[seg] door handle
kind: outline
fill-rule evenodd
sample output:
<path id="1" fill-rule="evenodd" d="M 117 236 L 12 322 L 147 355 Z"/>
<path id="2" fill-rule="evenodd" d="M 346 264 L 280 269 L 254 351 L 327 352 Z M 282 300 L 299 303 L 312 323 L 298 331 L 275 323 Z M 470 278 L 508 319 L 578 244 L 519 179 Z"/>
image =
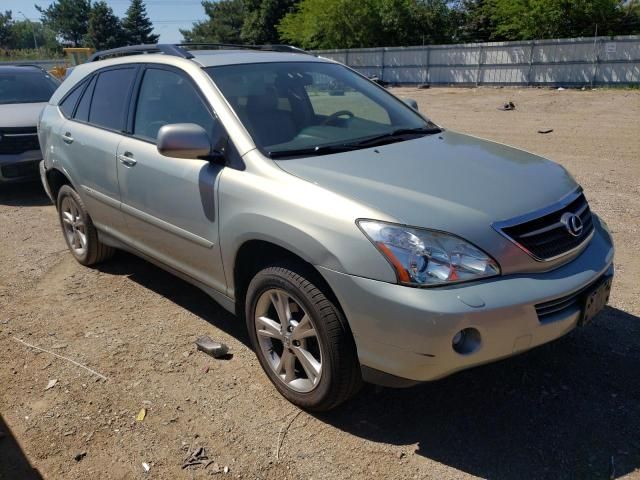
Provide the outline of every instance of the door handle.
<path id="1" fill-rule="evenodd" d="M 128 167 L 132 167 L 136 165 L 137 163 L 132 153 L 127 151 L 122 154 L 118 156 L 119 161 L 124 165 Z"/>
<path id="2" fill-rule="evenodd" d="M 73 143 L 74 140 L 70 132 L 66 132 L 63 136 L 63 140 L 66 144 L 70 144 Z"/>

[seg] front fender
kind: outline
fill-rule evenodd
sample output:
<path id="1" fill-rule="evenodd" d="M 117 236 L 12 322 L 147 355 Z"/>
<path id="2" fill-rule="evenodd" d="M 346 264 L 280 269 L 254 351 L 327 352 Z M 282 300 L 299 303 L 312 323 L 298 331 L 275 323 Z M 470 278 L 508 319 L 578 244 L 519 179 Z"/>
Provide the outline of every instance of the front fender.
<path id="1" fill-rule="evenodd" d="M 389 264 L 358 228 L 355 221 L 362 217 L 386 219 L 381 213 L 279 170 L 274 173 L 280 178 L 276 179 L 268 175 L 255 175 L 249 172 L 225 169 L 220 181 L 219 192 L 219 224 L 221 253 L 226 279 L 228 295 L 233 297 L 233 275 L 237 254 L 242 245 L 251 240 L 266 241 L 289 251 L 311 264 L 339 272 L 383 281 L 396 282 L 396 276 Z"/>

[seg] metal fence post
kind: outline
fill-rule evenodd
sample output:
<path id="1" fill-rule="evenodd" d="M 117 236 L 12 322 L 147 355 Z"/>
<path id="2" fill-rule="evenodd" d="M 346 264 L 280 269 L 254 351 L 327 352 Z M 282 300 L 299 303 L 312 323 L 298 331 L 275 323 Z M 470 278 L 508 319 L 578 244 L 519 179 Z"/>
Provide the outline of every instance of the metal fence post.
<path id="1" fill-rule="evenodd" d="M 383 81 L 385 81 L 384 75 L 385 71 L 385 55 L 386 49 L 383 47 L 381 47 L 381 72 L 380 79 Z"/>
<path id="2" fill-rule="evenodd" d="M 527 84 L 529 87 L 532 83 L 531 76 L 532 76 L 534 51 L 535 47 L 535 40 L 531 40 L 531 45 L 529 59 L 529 66 L 527 76 Z"/>
<path id="3" fill-rule="evenodd" d="M 430 53 L 431 49 L 428 45 L 426 48 L 426 59 L 425 72 L 424 76 L 423 83 L 426 84 L 430 83 Z"/>
<path id="4" fill-rule="evenodd" d="M 596 81 L 599 64 L 599 55 L 598 42 L 598 38 L 597 35 L 594 39 L 594 43 L 593 54 L 594 57 L 593 62 L 593 74 L 591 82 L 591 87 L 593 87 Z"/>
<path id="5" fill-rule="evenodd" d="M 480 75 L 483 62 L 483 57 L 484 51 L 482 43 L 479 48 L 478 63 L 476 75 L 476 81 L 475 83 L 476 87 L 479 85 L 480 81 Z"/>

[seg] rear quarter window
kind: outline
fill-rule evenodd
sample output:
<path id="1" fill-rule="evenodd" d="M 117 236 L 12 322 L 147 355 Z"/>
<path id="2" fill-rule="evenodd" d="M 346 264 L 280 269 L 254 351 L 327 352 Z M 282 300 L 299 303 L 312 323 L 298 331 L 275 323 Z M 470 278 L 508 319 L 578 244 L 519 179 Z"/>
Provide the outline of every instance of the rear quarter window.
<path id="1" fill-rule="evenodd" d="M 72 117 L 74 110 L 79 98 L 83 91 L 84 86 L 86 82 L 82 82 L 82 83 L 74 88 L 59 105 L 60 109 L 67 118 Z"/>

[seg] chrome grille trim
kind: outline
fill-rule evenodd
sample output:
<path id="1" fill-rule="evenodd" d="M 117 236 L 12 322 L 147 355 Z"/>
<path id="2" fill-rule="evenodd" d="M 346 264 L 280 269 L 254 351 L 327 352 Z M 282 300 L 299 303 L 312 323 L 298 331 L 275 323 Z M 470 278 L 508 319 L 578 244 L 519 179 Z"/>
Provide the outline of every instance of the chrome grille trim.
<path id="1" fill-rule="evenodd" d="M 574 191 L 567 195 L 557 202 L 542 209 L 535 211 L 504 221 L 495 222 L 491 225 L 496 231 L 516 245 L 535 260 L 541 262 L 548 262 L 571 254 L 585 247 L 594 235 L 595 229 L 593 216 L 589 209 L 588 202 L 584 199 L 584 203 L 580 208 L 573 212 L 582 218 L 586 216 L 585 233 L 579 244 L 572 247 L 555 255 L 549 256 L 538 255 L 529 248 L 518 241 L 518 239 L 525 239 L 556 230 L 564 225 L 559 221 L 518 235 L 518 238 L 514 238 L 504 230 L 514 227 L 520 227 L 549 215 L 560 213 L 572 203 L 579 199 L 582 196 L 584 198 L 582 188 L 578 187 Z"/>

